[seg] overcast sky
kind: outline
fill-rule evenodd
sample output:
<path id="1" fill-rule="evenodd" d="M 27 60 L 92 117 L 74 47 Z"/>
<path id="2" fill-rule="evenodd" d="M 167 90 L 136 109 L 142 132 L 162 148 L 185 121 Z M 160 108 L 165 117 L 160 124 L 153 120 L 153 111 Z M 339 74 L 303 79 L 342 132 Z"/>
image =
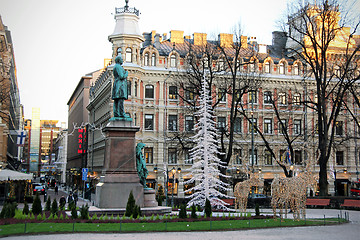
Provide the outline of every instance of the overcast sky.
<path id="1" fill-rule="evenodd" d="M 103 67 L 104 58 L 111 58 L 111 45 L 107 37 L 114 31 L 115 23 L 113 15 L 115 7 L 122 7 L 126 4 L 124 0 L 0 0 L 0 14 L 4 23 L 11 32 L 14 45 L 17 76 L 20 92 L 20 98 L 25 110 L 25 118 L 31 118 L 31 111 L 33 107 L 41 107 L 41 119 L 56 120 L 67 122 L 67 103 L 81 77 L 88 73 L 99 69 Z M 256 36 L 259 43 L 271 44 L 271 32 L 277 30 L 277 22 L 285 12 L 288 0 L 224 0 L 220 1 L 206 0 L 129 0 L 129 6 L 138 8 L 141 12 L 139 24 L 140 32 L 149 32 L 153 30 L 159 33 L 167 33 L 171 30 L 183 30 L 185 35 L 190 35 L 194 32 L 206 32 L 209 37 L 222 33 L 232 33 L 232 28 L 240 23 L 243 27 L 243 35 Z"/>

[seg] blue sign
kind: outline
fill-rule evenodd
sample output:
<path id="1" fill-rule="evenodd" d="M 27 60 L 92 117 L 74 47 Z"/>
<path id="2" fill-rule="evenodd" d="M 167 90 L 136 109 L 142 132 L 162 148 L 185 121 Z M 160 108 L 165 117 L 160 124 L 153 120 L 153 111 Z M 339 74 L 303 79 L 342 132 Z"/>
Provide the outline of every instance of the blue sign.
<path id="1" fill-rule="evenodd" d="M 82 179 L 83 181 L 87 181 L 88 168 L 82 168 Z"/>

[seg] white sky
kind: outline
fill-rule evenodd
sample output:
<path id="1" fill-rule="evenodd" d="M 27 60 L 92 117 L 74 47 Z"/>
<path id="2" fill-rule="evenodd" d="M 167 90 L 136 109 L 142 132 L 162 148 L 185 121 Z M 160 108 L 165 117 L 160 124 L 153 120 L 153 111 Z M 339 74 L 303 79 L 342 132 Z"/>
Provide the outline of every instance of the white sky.
<path id="1" fill-rule="evenodd" d="M 25 118 L 31 118 L 32 107 L 41 107 L 41 119 L 47 119 L 63 121 L 67 122 L 67 103 L 81 77 L 88 73 L 102 68 L 104 58 L 111 58 L 111 45 L 107 38 L 114 31 L 115 23 L 113 16 L 115 7 L 122 7 L 126 4 L 124 0 L 0 0 L 0 14 L 4 23 L 11 32 L 14 48 L 21 102 L 24 106 Z M 220 1 L 208 0 L 129 0 L 129 6 L 138 8 L 141 12 L 139 24 L 140 32 L 149 32 L 154 29 L 159 33 L 167 33 L 171 30 L 183 30 L 185 35 L 190 35 L 194 32 L 206 32 L 209 38 L 220 33 L 232 33 L 232 28 L 240 23 L 243 28 L 243 35 L 256 36 L 259 43 L 271 44 L 271 32 L 277 30 L 277 22 L 286 11 L 287 0 L 224 0 Z"/>

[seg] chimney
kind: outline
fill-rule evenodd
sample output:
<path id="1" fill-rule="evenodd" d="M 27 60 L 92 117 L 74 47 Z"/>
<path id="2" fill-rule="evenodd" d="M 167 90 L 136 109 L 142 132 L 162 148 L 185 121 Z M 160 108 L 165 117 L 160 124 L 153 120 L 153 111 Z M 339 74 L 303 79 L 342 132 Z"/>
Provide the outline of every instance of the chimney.
<path id="1" fill-rule="evenodd" d="M 170 33 L 170 42 L 175 43 L 184 43 L 184 39 L 183 37 L 184 31 L 175 30 L 171 30 Z"/>
<path id="2" fill-rule="evenodd" d="M 160 34 L 156 34 L 154 38 L 154 46 L 155 48 L 159 48 L 160 46 L 161 37 Z"/>
<path id="3" fill-rule="evenodd" d="M 247 40 L 247 36 L 241 36 L 241 46 L 244 48 L 248 48 Z"/>
<path id="4" fill-rule="evenodd" d="M 207 41 L 207 34 L 205 33 L 194 33 L 193 36 L 194 41 L 194 45 L 206 45 Z"/>
<path id="5" fill-rule="evenodd" d="M 220 42 L 220 46 L 227 48 L 232 46 L 233 42 L 233 34 L 220 33 L 218 36 L 219 42 Z"/>

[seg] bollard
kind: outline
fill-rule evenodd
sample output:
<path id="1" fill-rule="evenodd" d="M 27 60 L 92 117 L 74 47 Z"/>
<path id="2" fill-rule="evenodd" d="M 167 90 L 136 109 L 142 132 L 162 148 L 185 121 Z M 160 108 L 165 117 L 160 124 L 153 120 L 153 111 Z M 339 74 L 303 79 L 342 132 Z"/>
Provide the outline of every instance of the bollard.
<path id="1" fill-rule="evenodd" d="M 73 233 L 75 230 L 75 222 L 73 222 Z"/>
<path id="2" fill-rule="evenodd" d="M 210 219 L 210 230 L 212 230 L 212 221 Z"/>
<path id="3" fill-rule="evenodd" d="M 324 225 L 326 225 L 326 221 L 325 223 L 326 219 L 324 214 Z"/>
<path id="4" fill-rule="evenodd" d="M 165 231 L 167 231 L 167 221 L 165 221 Z"/>
<path id="5" fill-rule="evenodd" d="M 26 223 L 25 221 L 24 233 L 26 233 Z"/>
<path id="6" fill-rule="evenodd" d="M 120 221 L 120 233 L 122 230 L 122 221 Z"/>

